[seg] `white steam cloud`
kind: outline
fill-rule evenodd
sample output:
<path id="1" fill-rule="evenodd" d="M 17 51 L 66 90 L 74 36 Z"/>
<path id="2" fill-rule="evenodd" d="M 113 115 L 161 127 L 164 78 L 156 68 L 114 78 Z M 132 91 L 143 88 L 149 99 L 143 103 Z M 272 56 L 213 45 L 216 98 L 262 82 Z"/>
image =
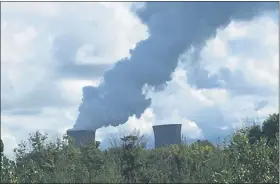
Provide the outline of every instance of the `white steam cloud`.
<path id="1" fill-rule="evenodd" d="M 277 9 L 277 3 L 261 2 L 158 2 L 148 2 L 144 8 L 138 9 L 138 16 L 148 27 L 150 36 L 146 40 L 139 42 L 133 51 L 131 51 L 131 57 L 117 62 L 113 68 L 105 73 L 103 80 L 98 87 L 89 86 L 83 87 L 83 99 L 79 109 L 79 115 L 73 129 L 97 129 L 101 127 L 110 125 L 115 126 L 125 123 L 129 117 L 135 115 L 138 119 L 142 114 L 150 105 L 152 99 L 148 98 L 142 90 L 145 85 L 151 86 L 158 90 L 164 89 L 166 82 L 171 81 L 171 74 L 177 68 L 179 55 L 192 46 L 199 47 L 203 46 L 204 42 L 211 37 L 215 36 L 217 29 L 228 25 L 231 20 L 247 20 L 267 10 Z"/>

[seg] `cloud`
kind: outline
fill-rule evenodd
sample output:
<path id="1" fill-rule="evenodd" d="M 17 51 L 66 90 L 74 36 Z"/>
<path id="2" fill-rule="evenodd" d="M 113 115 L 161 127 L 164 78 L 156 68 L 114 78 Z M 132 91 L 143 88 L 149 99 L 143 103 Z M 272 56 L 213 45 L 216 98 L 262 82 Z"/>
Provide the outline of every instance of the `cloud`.
<path id="1" fill-rule="evenodd" d="M 104 79 L 98 87 L 92 87 L 91 93 L 87 93 L 87 97 L 84 97 L 79 108 L 79 115 L 73 129 L 97 129 L 102 127 L 111 125 L 115 126 L 125 123 L 129 117 L 134 115 L 139 118 L 145 110 L 150 106 L 152 99 L 144 96 L 141 89 L 146 85 L 157 88 L 155 89 L 161 90 L 170 79 L 170 75 L 175 69 L 178 63 L 178 58 L 183 51 L 193 46 L 202 46 L 207 39 L 216 35 L 216 30 L 221 27 L 227 26 L 232 19 L 237 18 L 240 20 L 249 20 L 260 13 L 273 7 L 276 8 L 275 4 L 250 3 L 219 3 L 214 5 L 207 3 L 159 3 L 161 4 L 151 2 L 146 4 L 146 8 L 137 15 L 148 25 L 150 35 L 149 38 L 138 43 L 134 50 L 131 51 L 131 57 L 120 60 L 109 70 L 104 73 Z"/>
<path id="2" fill-rule="evenodd" d="M 11 154 L 11 150 L 22 140 L 26 140 L 29 133 L 39 129 L 52 135 L 63 134 L 67 129 L 72 127 L 78 115 L 78 106 L 82 97 L 82 86 L 89 85 L 97 86 L 100 82 L 105 71 L 111 68 L 121 58 L 130 57 L 129 50 L 134 48 L 137 42 L 148 37 L 147 27 L 130 10 L 141 12 L 143 5 L 131 3 L 51 3 L 1 3 L 1 127 L 1 134 L 4 141 L 6 154 Z M 127 123 L 116 127 L 102 127 L 96 132 L 97 140 L 102 140 L 103 149 L 108 145 L 110 135 L 119 134 L 137 129 L 149 136 L 149 145 L 153 146 L 153 138 L 152 125 L 171 123 L 182 123 L 182 133 L 189 139 L 205 138 L 213 140 L 228 134 L 236 126 L 240 126 L 242 118 L 251 117 L 263 119 L 270 113 L 278 112 L 278 74 L 279 70 L 278 61 L 279 56 L 278 51 L 278 22 L 273 14 L 268 13 L 247 21 L 233 21 L 226 27 L 217 31 L 217 36 L 207 41 L 203 48 L 195 47 L 183 53 L 180 62 L 167 85 L 163 91 L 147 88 L 146 92 L 153 100 L 151 105 L 142 115 L 139 119 L 134 116 L 130 117 Z"/>
<path id="3" fill-rule="evenodd" d="M 271 17 L 264 15 L 255 18 L 250 21 L 240 22 L 232 21 L 226 28 L 218 30 L 217 36 L 207 41 L 205 46 L 200 50 L 191 49 L 182 54 L 181 63 L 177 68 L 173 75 L 172 81 L 169 82 L 165 90 L 160 92 L 149 91 L 153 100 L 152 107 L 159 120 L 164 124 L 166 119 L 173 116 L 174 111 L 182 117 L 190 120 L 196 123 L 199 128 L 202 129 L 204 137 L 211 139 L 218 136 L 217 131 L 220 136 L 226 135 L 236 127 L 241 125 L 244 117 L 264 119 L 268 114 L 278 112 L 278 75 L 279 71 L 278 62 L 275 58 L 279 58 L 278 47 L 274 42 L 268 42 L 265 40 L 278 40 L 278 22 L 274 21 Z"/>
<path id="4" fill-rule="evenodd" d="M 1 110 L 2 128 L 10 132 L 15 137 L 17 142 L 28 137 L 28 133 L 33 132 L 38 129 L 50 132 L 64 130 L 71 127 L 76 120 L 77 116 L 78 105 L 81 99 L 82 85 L 97 85 L 105 70 L 111 67 L 118 60 L 129 55 L 129 50 L 134 48 L 135 44 L 140 40 L 145 39 L 148 35 L 146 28 L 130 9 L 133 3 L 68 3 L 50 2 L 38 3 L 34 2 L 24 3 L 3 3 L 1 8 Z M 99 52 L 88 50 L 81 58 L 81 53 L 85 47 L 94 48 Z M 134 5 L 138 10 L 138 5 Z"/>
<path id="5" fill-rule="evenodd" d="M 17 147 L 18 141 L 17 142 L 17 137 L 8 129 L 2 126 L 1 129 L 1 138 L 4 144 L 4 150 L 7 155 L 11 157 L 13 154 L 12 150 Z"/>
<path id="6" fill-rule="evenodd" d="M 220 30 L 219 36 L 208 42 L 209 46 L 203 49 L 201 57 L 201 61 L 209 75 L 212 76 L 216 74 L 228 82 L 232 80 L 231 84 L 232 86 L 237 76 L 244 79 L 239 81 L 240 85 L 248 85 L 251 87 L 262 88 L 267 85 L 268 90 L 273 90 L 271 92 L 277 93 L 276 88 L 274 90 L 271 87 L 275 87 L 278 83 L 278 78 L 277 78 L 279 70 L 277 58 L 278 58 L 278 25 L 271 17 L 265 16 L 256 17 L 253 21 L 247 22 L 237 22 L 233 21 L 228 27 L 223 30 Z M 216 48 L 220 53 L 215 52 Z M 220 43 L 219 47 L 216 43 Z M 255 84 L 257 80 L 259 84 Z M 238 31 L 243 33 L 237 33 Z M 225 49 L 229 47 L 231 49 Z"/>
<path id="7" fill-rule="evenodd" d="M 144 39 L 147 35 L 146 28 L 129 10 L 128 5 L 121 3 L 116 6 L 110 3 L 79 3 L 76 5 L 72 3 L 23 3 L 3 3 L 1 10 L 1 21 L 3 25 L 1 27 L 2 37 L 1 42 L 3 46 L 2 48 L 1 62 L 3 70 L 1 77 L 1 86 L 3 90 L 1 96 L 2 103 L 6 106 L 18 105 L 26 102 L 32 96 L 33 98 L 39 95 L 45 94 L 46 100 L 36 99 L 44 104 L 51 101 L 53 105 L 59 105 L 54 102 L 63 103 L 63 100 L 58 96 L 54 99 L 49 99 L 47 94 L 54 93 L 52 96 L 59 93 L 59 87 L 56 80 L 60 78 L 79 78 L 82 80 L 93 80 L 103 75 L 103 72 L 111 66 L 117 60 L 127 56 L 129 53 L 129 49 L 132 49 L 138 41 Z M 82 58 L 79 57 L 80 50 L 89 45 L 99 49 L 101 53 L 92 52 Z M 75 10 L 80 10 L 77 16 L 73 16 L 71 12 Z M 39 15 L 36 19 L 34 15 Z"/>

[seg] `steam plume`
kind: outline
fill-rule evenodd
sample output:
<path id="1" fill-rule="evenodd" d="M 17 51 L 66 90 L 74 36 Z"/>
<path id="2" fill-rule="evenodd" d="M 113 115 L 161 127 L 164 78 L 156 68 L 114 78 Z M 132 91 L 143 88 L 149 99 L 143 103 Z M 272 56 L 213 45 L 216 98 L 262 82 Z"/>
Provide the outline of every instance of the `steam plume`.
<path id="1" fill-rule="evenodd" d="M 266 10 L 277 9 L 277 3 L 261 2 L 164 2 L 148 2 L 146 6 L 138 15 L 143 22 L 147 25 L 149 29 L 150 37 L 146 40 L 139 42 L 136 47 L 131 53 L 131 57 L 117 62 L 113 68 L 105 73 L 103 82 L 97 87 L 87 86 L 83 88 L 83 99 L 79 109 L 79 114 L 74 129 L 96 129 L 105 126 L 111 125 L 115 126 L 125 123 L 129 117 L 135 115 L 139 118 L 146 108 L 150 106 L 152 100 L 146 98 L 142 91 L 143 85 L 148 85 L 160 89 L 171 79 L 170 75 L 175 69 L 177 65 L 179 55 L 191 46 L 201 47 L 208 38 L 215 36 L 217 28 L 223 27 L 227 26 L 232 19 L 239 19 L 246 20 L 250 19 Z"/>

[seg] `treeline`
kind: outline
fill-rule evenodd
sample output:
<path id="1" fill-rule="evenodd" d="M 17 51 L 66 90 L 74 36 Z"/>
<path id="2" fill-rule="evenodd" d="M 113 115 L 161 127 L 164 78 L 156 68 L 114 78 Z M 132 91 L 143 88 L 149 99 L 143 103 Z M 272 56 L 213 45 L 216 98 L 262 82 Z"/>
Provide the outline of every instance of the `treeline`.
<path id="1" fill-rule="evenodd" d="M 94 142 L 90 143 L 87 147 L 75 148 L 72 144 L 72 140 L 66 137 L 53 142 L 49 142 L 47 136 L 43 135 L 38 132 L 32 134 L 27 142 L 23 142 L 14 150 L 15 156 L 14 160 L 8 159 L 3 153 L 3 144 L 1 144 L 1 183 L 278 183 L 279 179 L 279 114 L 273 114 L 263 122 L 262 126 L 256 125 L 249 126 L 238 130 L 226 141 L 219 145 L 215 146 L 210 142 L 206 140 L 197 142 L 190 144 L 174 145 L 162 148 L 149 150 L 144 148 L 145 145 L 140 136 L 132 135 L 121 138 L 121 144 L 112 147 L 104 151 L 98 149 L 99 144 Z"/>

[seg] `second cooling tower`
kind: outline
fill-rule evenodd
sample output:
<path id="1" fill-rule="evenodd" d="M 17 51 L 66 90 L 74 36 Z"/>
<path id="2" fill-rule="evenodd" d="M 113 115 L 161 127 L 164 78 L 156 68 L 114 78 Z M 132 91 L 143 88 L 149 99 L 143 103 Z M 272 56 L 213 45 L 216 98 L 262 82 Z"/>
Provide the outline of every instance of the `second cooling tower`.
<path id="1" fill-rule="evenodd" d="M 153 126 L 154 135 L 155 141 L 155 148 L 157 148 L 173 144 L 181 144 L 181 124 L 169 124 L 165 125 L 159 125 Z"/>
<path id="2" fill-rule="evenodd" d="M 95 131 L 93 130 L 68 130 L 67 133 L 68 136 L 72 137 L 74 142 L 74 146 L 80 147 L 78 146 L 84 146 L 90 142 L 91 141 L 95 141 Z"/>

